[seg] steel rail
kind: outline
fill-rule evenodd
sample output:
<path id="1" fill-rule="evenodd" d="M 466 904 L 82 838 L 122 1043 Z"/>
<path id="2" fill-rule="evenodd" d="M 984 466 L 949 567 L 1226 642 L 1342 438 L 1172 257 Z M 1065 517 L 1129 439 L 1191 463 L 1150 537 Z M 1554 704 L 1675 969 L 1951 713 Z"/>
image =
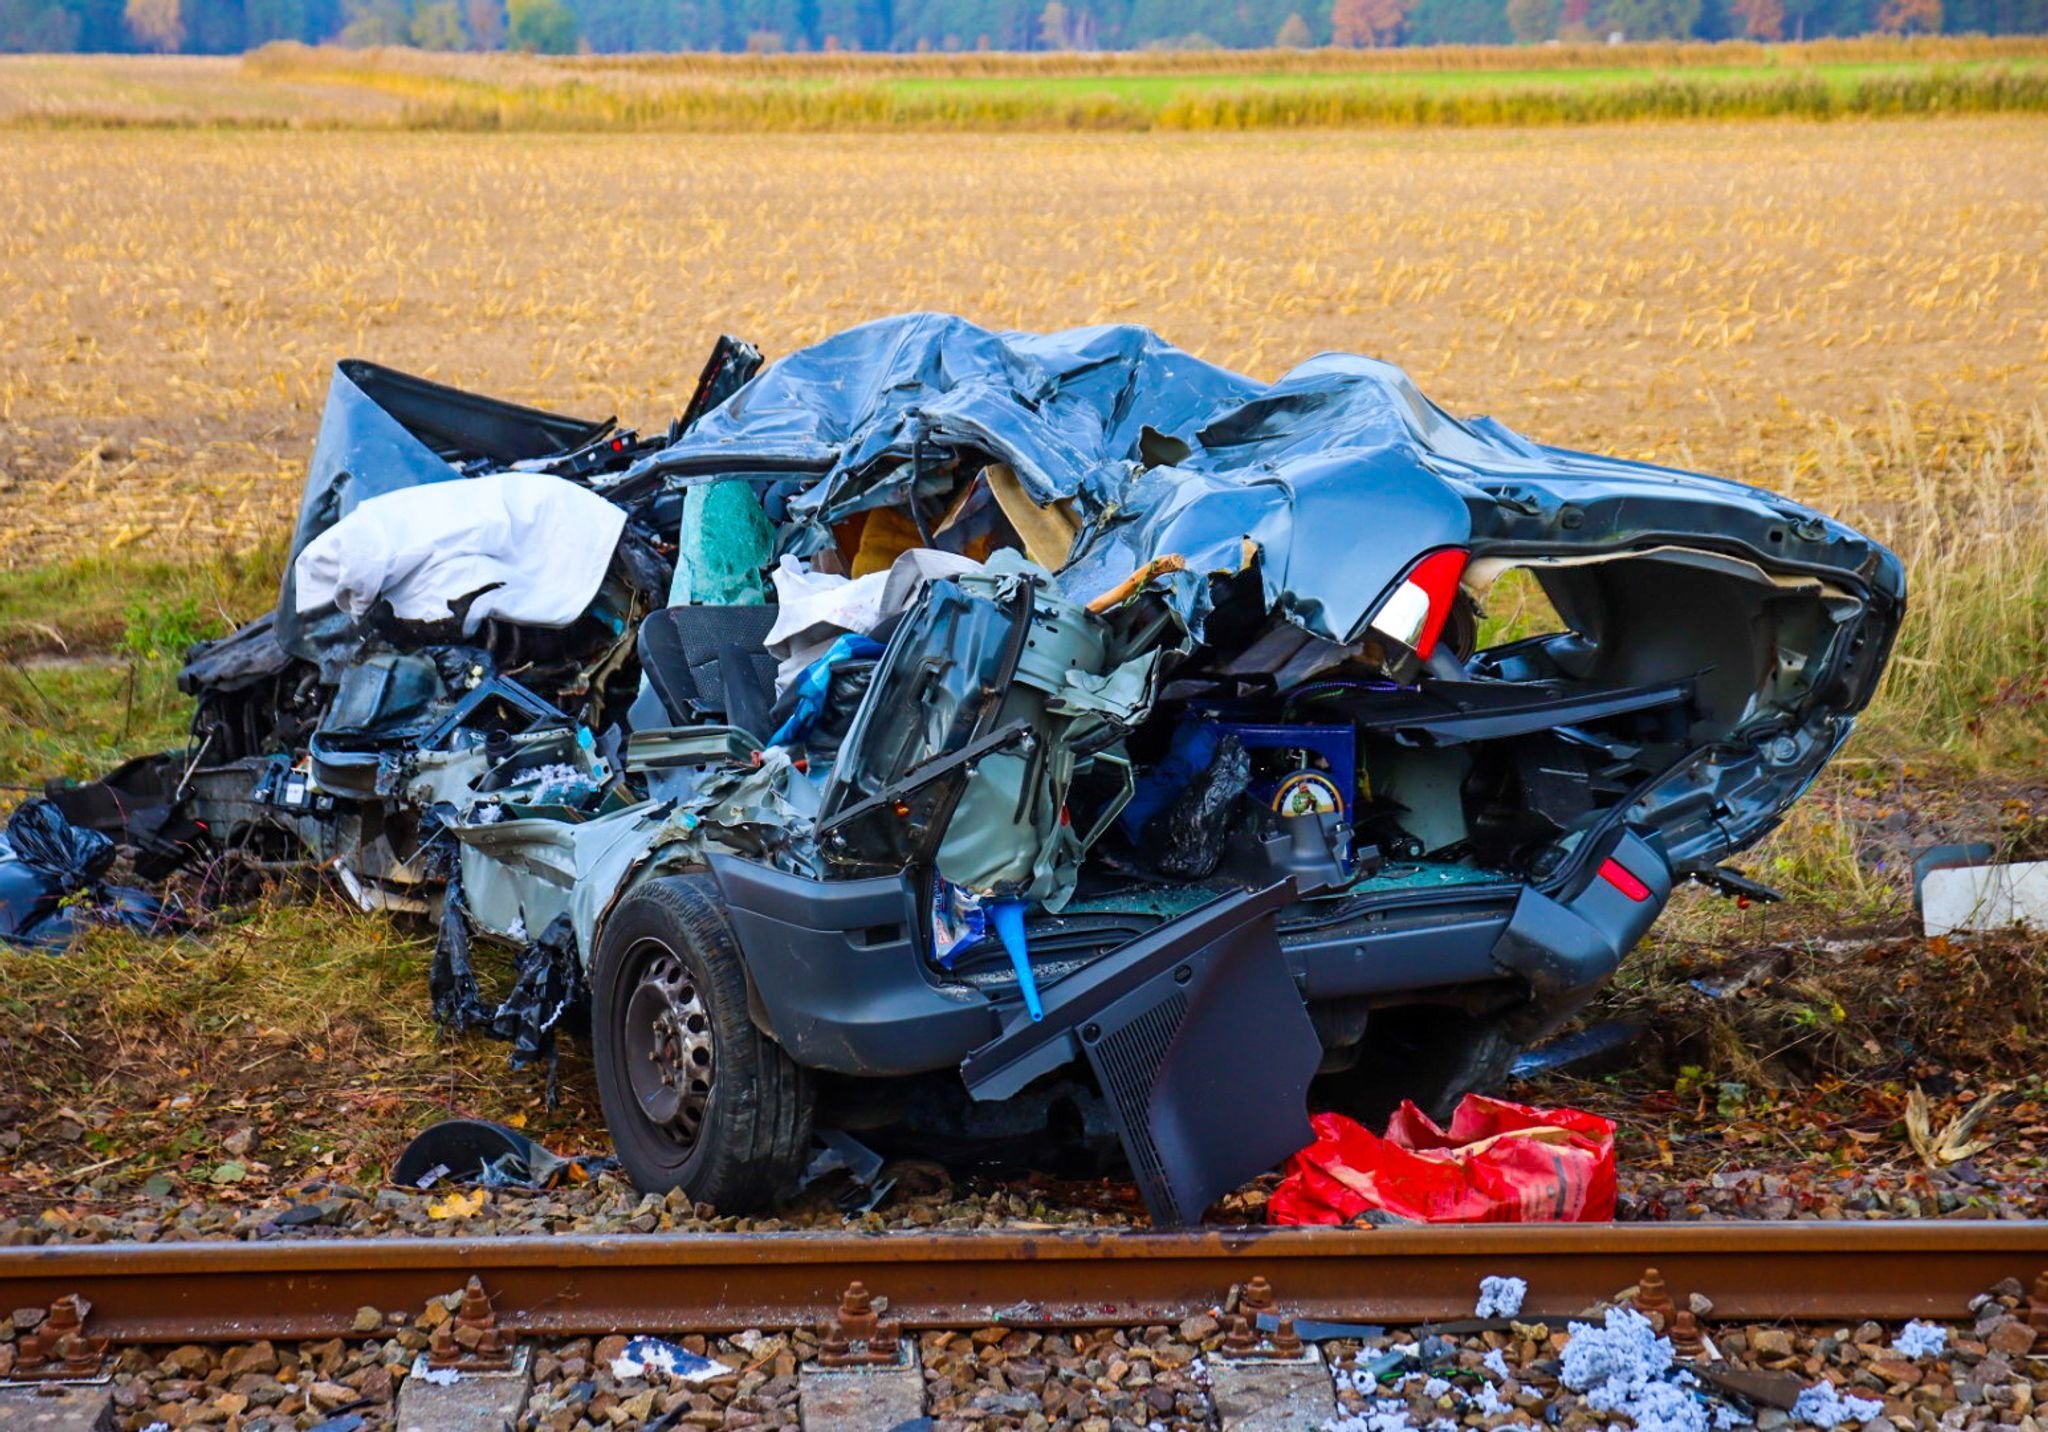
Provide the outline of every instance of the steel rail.
<path id="1" fill-rule="evenodd" d="M 409 1314 L 476 1274 L 495 1298 L 501 1325 L 516 1332 L 573 1335 L 621 1330 L 708 1331 L 800 1326 L 827 1318 L 853 1279 L 889 1299 L 889 1315 L 915 1328 L 1114 1325 L 1169 1321 L 1220 1302 L 1231 1285 L 1258 1273 L 1272 1282 L 1285 1312 L 1315 1318 L 1411 1322 L 1469 1316 L 1483 1274 L 1519 1275 L 1530 1283 L 1525 1317 L 1568 1315 L 1635 1283 L 1648 1265 L 1659 1269 L 1677 1298 L 1697 1291 L 1713 1299 L 1716 1319 L 1962 1318 L 1971 1297 L 2010 1276 L 2028 1286 L 2048 1268 L 2048 1222 L 1896 1222 L 1496 1225 L 1384 1229 L 1211 1229 L 1187 1232 L 1025 1231 L 846 1234 L 769 1233 L 52 1245 L 0 1249 L 0 1307 L 39 1306 L 71 1292 L 91 1299 L 93 1331 L 131 1342 L 324 1337 L 348 1332 L 362 1306 Z"/>

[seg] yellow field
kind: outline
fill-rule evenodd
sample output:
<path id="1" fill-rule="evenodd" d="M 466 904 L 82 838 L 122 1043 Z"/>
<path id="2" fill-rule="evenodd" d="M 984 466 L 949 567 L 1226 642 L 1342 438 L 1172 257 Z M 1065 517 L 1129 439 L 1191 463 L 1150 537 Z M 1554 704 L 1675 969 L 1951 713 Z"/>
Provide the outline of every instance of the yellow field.
<path id="1" fill-rule="evenodd" d="M 1813 471 L 1820 430 L 1889 431 L 1901 410 L 1942 439 L 2020 425 L 2048 378 L 2048 125 L 2014 118 L 1817 126 L 1794 122 L 1513 133 L 1192 137 L 878 136 L 748 138 L 177 133 L 13 133 L 0 177 L 0 456 L 0 563 L 12 568 L 100 547 L 206 548 L 274 535 L 288 518 L 332 359 L 352 353 L 509 396 L 654 427 L 679 407 L 711 337 L 729 329 L 776 353 L 869 317 L 927 306 L 1026 329 L 1114 320 L 1147 323 L 1202 355 L 1268 378 L 1323 348 L 1354 349 L 1400 362 L 1454 412 L 1486 411 L 1539 438 L 1714 469 L 1819 495 L 1835 475 Z"/>

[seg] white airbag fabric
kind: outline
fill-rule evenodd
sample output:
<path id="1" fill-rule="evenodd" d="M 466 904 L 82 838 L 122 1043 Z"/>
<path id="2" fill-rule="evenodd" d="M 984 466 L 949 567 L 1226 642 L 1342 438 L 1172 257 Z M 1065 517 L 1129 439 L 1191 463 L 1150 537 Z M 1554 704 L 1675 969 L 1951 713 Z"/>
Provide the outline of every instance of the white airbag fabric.
<path id="1" fill-rule="evenodd" d="M 451 602 L 482 591 L 469 608 L 462 630 L 472 634 L 486 618 L 539 627 L 567 627 L 587 610 L 597 593 L 627 519 L 624 510 L 578 485 L 546 474 L 513 472 L 421 485 L 367 499 L 303 549 L 294 563 L 296 602 L 301 614 L 330 605 L 361 619 L 381 597 L 399 618 L 418 621 L 446 620 L 452 616 Z"/>
<path id="2" fill-rule="evenodd" d="M 906 608 L 927 581 L 954 577 L 983 568 L 980 561 L 931 548 L 911 548 L 899 554 L 889 568 L 856 578 L 811 571 L 801 559 L 785 554 L 771 575 L 777 596 L 777 616 L 763 644 L 779 661 L 775 687 L 778 698 L 810 663 L 819 657 L 843 633 L 870 634 L 889 616 Z"/>

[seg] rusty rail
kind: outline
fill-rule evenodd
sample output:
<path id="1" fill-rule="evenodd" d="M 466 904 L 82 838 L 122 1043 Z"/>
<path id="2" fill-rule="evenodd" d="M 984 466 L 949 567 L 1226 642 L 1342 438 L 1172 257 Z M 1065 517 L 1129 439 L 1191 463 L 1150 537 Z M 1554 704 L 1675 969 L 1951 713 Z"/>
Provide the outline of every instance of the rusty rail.
<path id="1" fill-rule="evenodd" d="M 1512 1274 L 1529 1280 L 1528 1316 L 1569 1314 L 1636 1282 L 1647 1265 L 1660 1268 L 1672 1294 L 1712 1297 L 1718 1319 L 1963 1317 L 1970 1297 L 2009 1276 L 2029 1285 L 2048 1268 L 2048 1222 L 1902 1222 L 1225 1230 L 1183 1233 L 1006 1231 L 989 1233 L 672 1235 L 462 1239 L 383 1239 L 0 1248 L 0 1307 L 42 1306 L 70 1293 L 90 1299 L 94 1332 L 128 1342 L 323 1337 L 347 1331 L 361 1306 L 409 1311 L 480 1276 L 509 1331 L 573 1335 L 625 1329 L 712 1331 L 818 1323 L 830 1318 L 853 1280 L 888 1298 L 889 1316 L 911 1327 L 1102 1325 L 1167 1320 L 1218 1302 L 1232 1284 L 1263 1274 L 1292 1315 L 1410 1322 L 1468 1315 L 1482 1274 Z"/>

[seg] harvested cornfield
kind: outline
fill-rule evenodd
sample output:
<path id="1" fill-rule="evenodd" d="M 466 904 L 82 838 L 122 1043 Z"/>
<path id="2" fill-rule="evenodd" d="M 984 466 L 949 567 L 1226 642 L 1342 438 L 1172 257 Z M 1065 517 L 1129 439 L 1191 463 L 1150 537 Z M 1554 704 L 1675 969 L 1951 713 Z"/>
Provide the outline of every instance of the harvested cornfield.
<path id="1" fill-rule="evenodd" d="M 2048 374 L 2048 301 L 2040 236 L 2048 227 L 2048 154 L 2033 120 L 1814 126 L 1787 124 L 1476 134 L 1183 137 L 721 138 L 18 133 L 0 177 L 0 305 L 14 317 L 1 336 L 0 560 L 12 567 L 97 548 L 240 546 L 282 530 L 332 358 L 349 352 L 518 398 L 657 424 L 680 404 L 710 337 L 733 330 L 777 353 L 868 317 L 924 306 L 1023 328 L 1138 320 L 1210 358 L 1266 377 L 1323 348 L 1358 350 L 1398 361 L 1454 412 L 1486 411 L 1547 440 L 1702 466 L 1820 497 L 1857 473 L 1819 470 L 1821 432 L 1888 433 L 1902 420 L 1940 439 L 2023 424 Z"/>

